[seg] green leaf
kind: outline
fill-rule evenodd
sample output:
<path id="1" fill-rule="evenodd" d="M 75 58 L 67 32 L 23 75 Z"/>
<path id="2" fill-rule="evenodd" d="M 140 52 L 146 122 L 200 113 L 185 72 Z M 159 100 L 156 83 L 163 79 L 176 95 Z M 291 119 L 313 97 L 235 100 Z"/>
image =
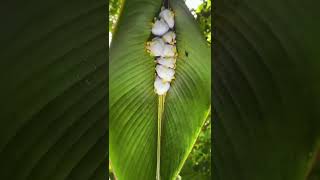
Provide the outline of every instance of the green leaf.
<path id="1" fill-rule="evenodd" d="M 311 17 L 319 17 L 318 3 L 294 0 L 288 1 L 225 0 L 227 1 L 216 1 L 215 8 L 215 27 L 216 33 L 214 37 L 214 67 L 213 71 L 214 77 L 213 106 L 215 110 L 213 123 L 214 143 L 213 148 L 214 180 L 305 180 L 310 170 L 313 160 L 320 141 L 320 105 L 320 85 L 319 80 L 320 76 L 319 45 L 320 39 L 319 32 L 320 28 L 319 24 L 315 24 Z"/>
<path id="2" fill-rule="evenodd" d="M 320 178 L 320 151 L 318 151 L 316 156 L 315 157 L 314 162 L 312 166 L 312 170 L 311 168 L 308 178 L 308 180 L 316 180 Z"/>
<path id="3" fill-rule="evenodd" d="M 45 2 L 40 0 L 32 0 L 30 1 L 1 1 L 0 6 L 0 19 L 3 23 L 0 32 L 0 78 L 1 82 L 0 95 L 0 179 L 7 180 L 68 180 L 72 179 L 83 180 L 93 179 L 98 180 L 106 179 L 107 161 L 107 102 L 108 78 L 107 74 L 108 66 L 105 58 L 107 43 L 105 39 L 106 29 L 105 24 L 106 2 L 85 0 L 75 1 L 50 0 Z"/>
<path id="4" fill-rule="evenodd" d="M 146 0 L 128 0 L 123 5 L 110 50 L 110 61 L 109 65 L 110 81 L 110 97 L 109 101 L 110 109 L 110 143 L 110 159 L 115 174 L 119 180 L 129 180 L 156 179 L 157 121 L 158 97 L 153 90 L 153 84 L 155 77 L 155 66 L 154 59 L 145 50 L 145 45 L 150 36 L 153 18 L 159 13 L 161 6 L 161 0 L 150 1 Z M 210 71 L 210 48 L 207 44 L 195 20 L 182 0 L 170 0 L 170 6 L 176 14 L 176 25 L 178 57 L 176 71 L 176 79 L 173 83 L 166 97 L 163 118 L 163 123 L 161 145 L 161 180 L 173 179 L 177 176 L 193 145 L 210 110 L 210 88 L 211 84 Z"/>

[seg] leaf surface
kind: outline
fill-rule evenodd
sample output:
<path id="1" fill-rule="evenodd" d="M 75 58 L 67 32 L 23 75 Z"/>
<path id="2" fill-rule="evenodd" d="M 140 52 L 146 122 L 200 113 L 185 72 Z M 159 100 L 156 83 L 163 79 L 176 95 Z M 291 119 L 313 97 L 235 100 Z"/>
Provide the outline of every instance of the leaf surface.
<path id="1" fill-rule="evenodd" d="M 284 1 L 225 0 L 215 2 L 215 25 L 216 33 L 214 37 L 214 67 L 213 72 L 214 78 L 213 105 L 215 109 L 213 125 L 214 141 L 213 152 L 214 176 L 215 180 L 300 180 L 306 179 L 316 151 L 319 147 L 320 89 L 319 79 L 320 75 L 319 47 L 317 43 L 320 39 L 319 32 L 320 28 L 319 24 L 314 24 L 310 17 L 319 17 L 319 11 L 311 1 Z"/>
<path id="2" fill-rule="evenodd" d="M 150 36 L 153 18 L 159 13 L 162 1 L 130 0 L 124 2 L 118 23 L 113 38 L 110 49 L 110 102 L 110 155 L 111 163 L 115 173 L 119 180 L 129 179 L 134 180 L 149 180 L 156 178 L 157 121 L 158 97 L 154 92 L 153 85 L 155 78 L 155 66 L 154 59 L 145 50 L 145 45 Z M 211 81 L 210 74 L 211 70 L 210 65 L 210 49 L 191 14 L 182 0 L 172 0 L 169 5 L 175 13 L 178 57 L 176 71 L 176 79 L 171 83 L 171 87 L 166 97 L 163 118 L 163 123 L 161 145 L 161 179 L 174 179 L 178 174 L 194 143 L 203 123 L 207 117 L 210 110 L 210 91 Z"/>
<path id="3" fill-rule="evenodd" d="M 1 83 L 0 96 L 0 179 L 7 180 L 65 180 L 69 179 L 86 180 L 93 179 L 97 180 L 106 179 L 107 151 L 107 95 L 108 83 L 106 53 L 107 43 L 104 37 L 106 33 L 105 22 L 106 3 L 97 0 L 91 1 L 86 0 L 74 1 L 50 0 L 45 2 L 39 0 L 19 1 L 2 1 L 0 7 L 0 19 L 2 23 L 0 37 L 0 79 Z"/>

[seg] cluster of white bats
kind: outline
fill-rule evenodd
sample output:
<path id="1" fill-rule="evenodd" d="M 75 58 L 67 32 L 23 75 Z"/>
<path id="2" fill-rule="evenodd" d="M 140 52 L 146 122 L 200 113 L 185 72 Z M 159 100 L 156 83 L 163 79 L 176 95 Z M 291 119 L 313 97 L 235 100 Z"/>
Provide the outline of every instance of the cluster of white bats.
<path id="1" fill-rule="evenodd" d="M 174 21 L 174 12 L 168 9 L 162 8 L 158 18 L 155 18 L 155 22 L 153 24 L 152 29 L 152 33 L 155 37 L 151 41 L 147 42 L 147 46 L 146 48 L 149 53 L 156 58 L 156 62 L 157 64 L 155 69 L 156 71 L 156 78 L 154 83 L 154 87 L 155 91 L 158 95 L 164 95 L 170 88 L 170 83 L 174 78 L 176 63 L 177 56 L 176 43 L 176 35 L 174 31 L 173 32 L 175 22 Z"/>

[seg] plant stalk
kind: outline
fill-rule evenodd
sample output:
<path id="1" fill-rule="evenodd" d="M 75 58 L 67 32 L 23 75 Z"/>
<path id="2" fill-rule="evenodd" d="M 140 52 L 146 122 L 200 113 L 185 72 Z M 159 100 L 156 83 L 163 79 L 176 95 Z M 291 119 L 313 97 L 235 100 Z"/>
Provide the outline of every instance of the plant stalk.
<path id="1" fill-rule="evenodd" d="M 160 175 L 160 161 L 161 139 L 162 121 L 164 109 L 165 98 L 166 94 L 158 96 L 158 119 L 157 130 L 158 128 L 157 135 L 157 163 L 156 176 L 156 180 L 161 180 Z"/>

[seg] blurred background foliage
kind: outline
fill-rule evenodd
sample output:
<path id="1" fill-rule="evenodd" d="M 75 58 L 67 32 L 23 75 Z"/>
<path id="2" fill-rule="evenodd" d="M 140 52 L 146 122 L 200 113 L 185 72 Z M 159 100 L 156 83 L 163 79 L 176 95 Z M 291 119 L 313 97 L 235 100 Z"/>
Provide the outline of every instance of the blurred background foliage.
<path id="1" fill-rule="evenodd" d="M 197 22 L 198 22 L 200 27 L 206 38 L 209 43 L 211 43 L 211 0 L 202 0 L 202 4 L 199 5 L 197 9 L 191 9 L 192 14 L 195 16 Z"/>
<path id="2" fill-rule="evenodd" d="M 202 129 L 192 150 L 182 169 L 180 173 L 182 180 L 211 180 L 211 118 L 209 117 L 202 128 Z"/>
<path id="3" fill-rule="evenodd" d="M 210 116 L 205 123 L 194 146 L 181 171 L 180 174 L 182 180 L 211 180 L 211 120 Z M 191 12 L 194 16 L 209 45 L 211 45 L 211 0 L 199 0 L 201 1 L 200 5 L 196 8 L 190 8 Z M 121 4 L 124 0 L 109 0 L 109 38 L 111 38 L 111 34 L 114 29 L 120 12 Z M 113 174 L 111 164 L 109 164 L 109 169 L 110 179 L 114 180 L 115 178 Z"/>
<path id="4" fill-rule="evenodd" d="M 118 18 L 120 11 L 121 4 L 123 0 L 109 0 L 109 32 L 113 32 L 114 28 L 116 24 L 116 22 Z"/>

